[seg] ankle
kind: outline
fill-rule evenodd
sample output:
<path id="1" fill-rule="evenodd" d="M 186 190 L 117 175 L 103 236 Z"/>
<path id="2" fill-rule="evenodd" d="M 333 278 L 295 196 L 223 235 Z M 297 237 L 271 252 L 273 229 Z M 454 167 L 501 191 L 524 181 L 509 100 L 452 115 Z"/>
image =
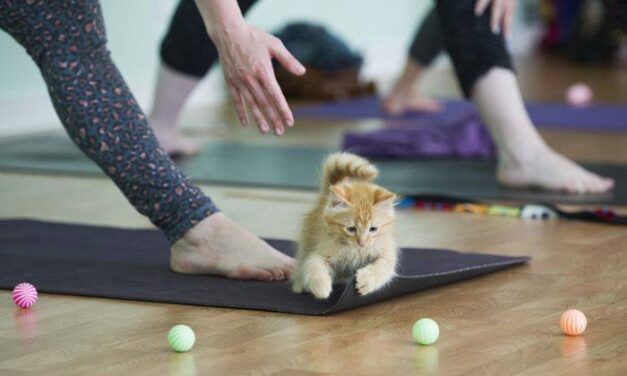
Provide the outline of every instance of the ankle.
<path id="1" fill-rule="evenodd" d="M 162 111 L 152 111 L 148 116 L 148 121 L 151 127 L 156 131 L 164 133 L 176 133 L 178 126 L 178 119 L 167 114 Z"/>
<path id="2" fill-rule="evenodd" d="M 209 240 L 221 232 L 226 218 L 222 213 L 218 212 L 219 213 L 214 213 L 205 218 L 183 234 L 180 240 L 193 247 L 202 246 Z"/>
<path id="3" fill-rule="evenodd" d="M 505 145 L 498 148 L 497 157 L 500 164 L 504 164 L 511 167 L 521 167 L 536 163 L 540 158 L 553 151 L 541 140 L 523 144 Z"/>
<path id="4" fill-rule="evenodd" d="M 390 92 L 390 96 L 397 97 L 403 97 L 409 95 L 413 90 L 413 80 L 411 80 L 401 77 L 394 85 Z"/>

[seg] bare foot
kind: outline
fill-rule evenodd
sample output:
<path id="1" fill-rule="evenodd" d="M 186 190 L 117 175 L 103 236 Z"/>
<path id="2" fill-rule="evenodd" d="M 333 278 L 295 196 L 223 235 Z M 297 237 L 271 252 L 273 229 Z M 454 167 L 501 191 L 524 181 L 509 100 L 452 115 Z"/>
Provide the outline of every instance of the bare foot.
<path id="1" fill-rule="evenodd" d="M 443 108 L 442 104 L 438 101 L 431 98 L 422 96 L 413 87 L 400 83 L 398 83 L 383 101 L 382 106 L 385 112 L 392 115 L 401 115 L 407 112 L 413 111 L 438 112 L 442 110 Z"/>
<path id="2" fill-rule="evenodd" d="M 193 140 L 183 135 L 175 129 L 167 129 L 157 125 L 153 125 L 154 132 L 161 146 L 169 155 L 190 156 L 198 154 L 201 150 L 201 146 Z"/>
<path id="3" fill-rule="evenodd" d="M 539 152 L 534 153 L 524 161 L 516 160 L 506 157 L 500 157 L 497 172 L 497 180 L 505 186 L 512 188 L 538 188 L 550 191 L 561 191 L 580 194 L 592 194 L 610 191 L 614 186 L 613 179 L 602 177 L 586 170 L 570 160 L 547 147 L 542 147 Z"/>
<path id="4" fill-rule="evenodd" d="M 277 281 L 289 279 L 293 269 L 293 259 L 276 250 L 248 231 L 238 226 L 222 213 L 216 213 L 206 218 L 190 230 L 171 247 L 171 253 L 170 264 L 173 271 L 188 274 L 209 274 L 222 276 L 235 279 L 246 279 L 268 281 Z"/>

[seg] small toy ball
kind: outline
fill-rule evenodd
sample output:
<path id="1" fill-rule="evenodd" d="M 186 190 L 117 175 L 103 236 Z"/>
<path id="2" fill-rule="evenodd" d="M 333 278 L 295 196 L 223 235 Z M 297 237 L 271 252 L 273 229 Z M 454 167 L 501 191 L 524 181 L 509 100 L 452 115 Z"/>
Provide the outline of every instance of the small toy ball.
<path id="1" fill-rule="evenodd" d="M 585 84 L 579 83 L 570 86 L 567 90 L 566 97 L 567 103 L 571 105 L 571 106 L 582 107 L 588 106 L 591 103 L 593 95 L 591 88 Z"/>
<path id="2" fill-rule="evenodd" d="M 422 318 L 415 322 L 412 329 L 412 334 L 415 340 L 419 344 L 424 345 L 428 345 L 432 344 L 438 340 L 439 334 L 439 329 L 438 325 L 434 320 L 427 318 Z"/>
<path id="3" fill-rule="evenodd" d="M 20 283 L 13 289 L 12 294 L 12 298 L 16 305 L 17 305 L 21 308 L 29 308 L 35 304 L 38 298 L 38 294 L 36 288 L 32 284 L 28 283 Z"/>
<path id="4" fill-rule="evenodd" d="M 167 337 L 168 343 L 171 349 L 176 352 L 186 352 L 190 350 L 193 346 L 195 342 L 195 335 L 193 331 L 189 326 L 185 325 L 176 325 L 170 329 Z"/>
<path id="5" fill-rule="evenodd" d="M 585 315 L 581 311 L 572 309 L 564 312 L 560 319 L 560 326 L 563 332 L 567 335 L 574 336 L 582 334 L 585 330 L 587 326 L 587 321 Z"/>

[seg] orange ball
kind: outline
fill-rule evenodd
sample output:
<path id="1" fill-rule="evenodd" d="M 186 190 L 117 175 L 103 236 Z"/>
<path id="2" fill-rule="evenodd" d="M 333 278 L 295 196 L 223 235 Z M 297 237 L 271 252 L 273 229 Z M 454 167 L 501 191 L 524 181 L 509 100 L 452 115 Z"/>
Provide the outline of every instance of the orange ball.
<path id="1" fill-rule="evenodd" d="M 564 312 L 560 319 L 560 326 L 563 332 L 567 335 L 575 336 L 582 334 L 585 330 L 587 326 L 587 320 L 585 315 L 579 310 L 572 309 Z"/>

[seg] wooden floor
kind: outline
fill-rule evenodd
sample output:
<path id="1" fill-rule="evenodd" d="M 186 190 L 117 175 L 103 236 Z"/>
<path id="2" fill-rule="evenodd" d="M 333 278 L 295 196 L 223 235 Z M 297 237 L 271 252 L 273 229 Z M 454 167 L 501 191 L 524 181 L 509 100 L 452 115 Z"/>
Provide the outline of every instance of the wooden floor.
<path id="1" fill-rule="evenodd" d="M 21 312 L 12 304 L 9 292 L 0 292 L 0 375 L 70 375 L 77 374 L 202 375 L 258 374 L 265 375 L 372 374 L 398 375 L 421 374 L 462 375 L 627 375 L 627 229 L 606 225 L 564 221 L 540 222 L 466 214 L 402 211 L 399 215 L 399 239 L 402 246 L 451 248 L 469 252 L 533 256 L 528 265 L 457 284 L 424 292 L 329 317 L 308 317 L 283 314 L 50 295 L 44 294 L 31 312 Z M 109 180 L 0 173 L 0 218 L 20 217 L 133 227 L 149 227 L 149 223 L 131 208 Z M 261 236 L 295 239 L 300 217 L 313 204 L 314 194 L 305 192 L 202 186 L 230 217 Z M 625 135 L 552 132 L 545 134 L 550 144 L 568 155 L 585 160 L 627 162 L 627 139 Z M 280 142 L 295 144 L 335 144 L 342 129 L 376 127 L 377 122 L 312 124 L 302 122 Z M 195 348 L 187 354 L 174 354 L 167 349 L 166 332 L 175 323 L 185 323 L 194 329 L 198 338 Z M 218 117 L 215 127 L 194 130 L 198 135 L 266 143 L 279 141 L 267 137 L 262 139 L 251 131 L 225 125 L 231 119 Z M 440 324 L 441 336 L 435 345 L 423 347 L 412 344 L 411 327 L 416 318 L 431 317 Z M 574 307 L 586 313 L 589 327 L 581 337 L 565 337 L 559 331 L 558 320 L 562 311 Z M 627 100 L 625 84 L 608 77 L 607 83 L 624 104 Z M 603 77 L 595 70 L 576 70 L 576 76 Z M 203 112 L 189 115 L 186 121 L 207 122 Z M 529 80 L 531 69 L 521 71 L 521 78 L 534 90 Z M 443 72 L 435 72 L 425 83 L 433 82 Z M 536 67 L 543 62 L 534 61 L 527 66 Z"/>

